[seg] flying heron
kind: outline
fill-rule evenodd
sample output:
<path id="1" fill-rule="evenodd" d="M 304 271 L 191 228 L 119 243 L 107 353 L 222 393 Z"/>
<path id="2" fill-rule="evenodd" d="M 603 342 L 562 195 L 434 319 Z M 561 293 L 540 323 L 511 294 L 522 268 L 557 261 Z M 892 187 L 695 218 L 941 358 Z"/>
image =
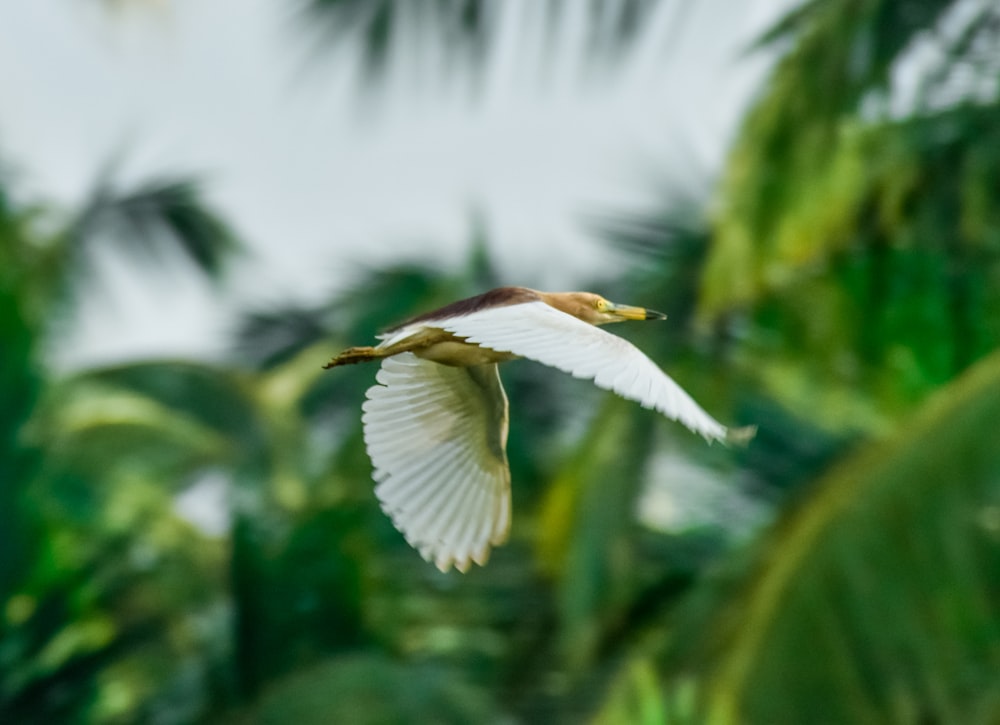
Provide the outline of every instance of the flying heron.
<path id="1" fill-rule="evenodd" d="M 523 356 L 580 377 L 678 421 L 711 441 L 745 440 L 753 435 L 754 428 L 728 429 L 705 412 L 685 391 L 631 343 L 596 326 L 626 320 L 666 319 L 664 314 L 640 307 L 613 304 L 597 294 L 583 292 L 547 293 L 521 287 L 501 287 L 418 316 L 384 332 L 377 347 L 351 347 L 329 361 L 327 368 L 382 359 L 375 385 L 368 390 L 362 417 L 365 443 L 374 467 L 375 492 L 384 511 L 422 557 L 445 572 L 453 566 L 463 572 L 474 562 L 485 565 L 492 547 L 506 542 L 511 524 L 510 473 L 505 450 L 508 431 L 508 403 L 496 364 Z"/>

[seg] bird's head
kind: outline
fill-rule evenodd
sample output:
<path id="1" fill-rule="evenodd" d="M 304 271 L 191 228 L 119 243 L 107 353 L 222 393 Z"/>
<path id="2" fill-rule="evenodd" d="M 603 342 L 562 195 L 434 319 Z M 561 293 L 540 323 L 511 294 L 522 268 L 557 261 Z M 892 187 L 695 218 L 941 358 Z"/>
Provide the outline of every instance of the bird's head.
<path id="1" fill-rule="evenodd" d="M 543 300 L 550 305 L 585 322 L 595 325 L 600 325 L 628 320 L 667 319 L 665 314 L 645 308 L 612 303 L 599 295 L 587 292 L 569 292 L 565 293 L 542 293 Z"/>

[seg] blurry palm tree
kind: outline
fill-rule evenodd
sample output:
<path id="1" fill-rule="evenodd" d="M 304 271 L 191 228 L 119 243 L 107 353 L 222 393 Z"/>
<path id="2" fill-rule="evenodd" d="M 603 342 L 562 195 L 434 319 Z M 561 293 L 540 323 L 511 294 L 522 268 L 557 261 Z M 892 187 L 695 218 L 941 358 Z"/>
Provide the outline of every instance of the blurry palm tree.
<path id="1" fill-rule="evenodd" d="M 250 721 L 400 719 L 644 722 L 994 722 L 1000 709 L 997 681 L 1000 616 L 997 451 L 992 430 L 1000 387 L 998 97 L 1000 19 L 994 4 L 964 0 L 814 0 L 800 5 L 762 42 L 782 58 L 743 126 L 715 204 L 672 197 L 658 215 L 616 215 L 604 223 L 606 234 L 637 257 L 637 270 L 625 280 L 600 280 L 599 288 L 671 313 L 671 325 L 626 331 L 721 416 L 760 424 L 760 437 L 746 452 L 710 449 L 643 410 L 523 363 L 512 363 L 506 377 L 515 414 L 509 449 L 516 483 L 514 540 L 485 568 L 455 579 L 422 564 L 376 508 L 357 413 L 373 371 L 318 372 L 332 347 L 362 342 L 381 326 L 496 283 L 484 252 L 455 276 L 413 265 L 373 273 L 317 309 L 266 310 L 249 316 L 238 340 L 238 365 L 160 361 L 88 371 L 45 390 L 33 357 L 74 255 L 30 250 L 80 248 L 98 226 L 168 229 L 171 237 L 220 228 L 208 217 L 154 213 L 136 225 L 136 210 L 175 208 L 144 202 L 145 194 L 104 194 L 121 202 L 78 215 L 73 232 L 38 236 L 34 209 L 0 207 L 0 244 L 33 261 L 28 274 L 1 276 L 0 323 L 13 342 L 0 383 L 16 403 L 4 409 L 2 461 L 36 492 L 6 486 L 3 530 L 14 551 L 42 550 L 36 530 L 49 526 L 46 556 L 8 557 L 1 662 L 0 703 L 15 715 L 185 722 L 233 711 Z M 379 71 L 407 13 L 421 13 L 464 52 L 482 55 L 496 3 L 316 2 L 307 4 L 366 50 L 369 68 Z M 181 516 L 176 494 L 205 495 L 220 479 L 231 517 L 230 544 Z M 698 489 L 714 486 L 717 518 L 675 515 Z M 588 4 L 641 14 L 653 3 Z M 27 440 L 19 433 L 40 395 Z M 689 490 L 668 487 L 682 471 Z M 908 95 L 898 78 L 918 78 Z"/>
<path id="2" fill-rule="evenodd" d="M 658 620 L 621 670 L 601 717 L 615 723 L 645 712 L 656 722 L 993 722 L 1000 710 L 997 679 L 1000 632 L 1000 545 L 995 524 L 998 486 L 994 420 L 1000 339 L 1000 158 L 997 154 L 1000 107 L 1000 13 L 994 3 L 844 0 L 804 3 L 761 42 L 783 55 L 750 113 L 728 163 L 699 276 L 697 327 L 726 342 L 726 358 L 755 379 L 758 391 L 779 405 L 755 410 L 767 448 L 749 452 L 746 465 L 773 478 L 806 436 L 834 455 L 853 438 L 898 431 L 889 441 L 869 445 L 810 484 L 831 459 L 829 453 L 805 459 L 806 487 L 785 507 L 772 530 L 746 552 L 738 550 L 721 575 L 698 586 L 681 609 Z M 666 674 L 666 687 L 650 687 L 650 672 Z M 775 425 L 778 414 L 796 426 Z"/>
<path id="3" fill-rule="evenodd" d="M 481 71 L 500 39 L 502 23 L 513 18 L 520 23 L 519 30 L 555 36 L 582 17 L 586 27 L 586 46 L 579 60 L 593 63 L 592 70 L 613 65 L 630 49 L 656 10 L 666 4 L 665 0 L 625 0 L 574 2 L 563 0 L 541 0 L 516 7 L 494 0 L 428 0 L 416 3 L 397 0 L 298 0 L 305 26 L 314 32 L 319 31 L 325 49 L 348 44 L 359 50 L 363 69 L 368 79 L 379 81 L 389 72 L 392 59 L 404 46 L 412 49 L 414 58 L 442 60 L 441 66 L 427 65 L 442 74 L 449 67 Z"/>
<path id="4" fill-rule="evenodd" d="M 38 452 L 21 445 L 20 432 L 32 410 L 42 381 L 35 367 L 37 352 L 32 321 L 29 317 L 31 300 L 30 280 L 16 264 L 16 256 L 31 212 L 15 208 L 6 188 L 8 179 L 0 176 L 0 299 L 0 335 L 5 349 L 0 359 L 0 435 L 0 537 L 0 601 L 6 601 L 24 574 L 28 560 L 27 551 L 31 544 L 30 518 L 23 514 L 18 483 L 29 478 L 37 466 Z"/>
<path id="5" fill-rule="evenodd" d="M 59 428 L 35 421 L 37 401 L 59 397 L 60 391 L 44 391 L 43 349 L 70 313 L 72 298 L 84 292 L 96 245 L 113 245 L 143 262 L 155 261 L 160 253 L 181 253 L 199 270 L 217 279 L 224 258 L 236 248 L 234 237 L 223 222 L 202 203 L 196 182 L 180 178 L 158 178 L 123 192 L 105 177 L 79 212 L 67 214 L 41 202 L 15 202 L 9 177 L 0 195 L 0 322 L 5 347 L 0 366 L 0 473 L 0 602 L 4 603 L 0 633 L 0 711 L 6 719 L 62 717 L 92 698 L 97 664 L 110 662 L 122 645 L 157 627 L 157 620 L 124 600 L 115 603 L 123 615 L 112 619 L 107 609 L 120 593 L 123 577 L 135 579 L 144 566 L 125 565 L 117 555 L 133 537 L 119 525 L 99 526 L 91 517 L 101 510 L 103 467 L 123 458 L 137 465 L 141 460 L 121 455 L 105 460 L 106 450 L 60 450 Z M 104 407 L 102 415 L 117 421 L 123 434 L 142 438 L 142 431 L 128 418 L 145 405 L 145 401 L 123 401 L 122 408 Z M 128 516 L 140 521 L 158 493 L 147 491 L 130 499 Z M 164 447 L 147 465 L 177 463 L 177 456 Z M 80 466 L 58 466 L 59 454 L 79 457 Z M 198 432 L 177 428 L 177 442 Z M 116 441 L 114 451 L 128 450 L 129 440 Z M 175 591 L 179 594 L 197 585 L 194 579 Z M 200 451 L 210 447 L 210 441 L 201 441 Z M 79 418 L 66 422 L 71 427 L 80 423 Z M 136 469 L 123 476 L 142 476 Z"/>
<path id="6" fill-rule="evenodd" d="M 814 410 L 815 401 L 824 401 L 818 412 L 827 426 L 884 432 L 933 390 L 995 347 L 1000 339 L 1000 288 L 994 283 L 1000 270 L 1000 188 L 997 183 L 1000 98 L 1000 10 L 990 2 L 871 0 L 804 3 L 761 42 L 787 48 L 763 95 L 747 117 L 722 187 L 715 237 L 701 281 L 703 320 L 722 321 L 737 307 L 748 311 L 754 331 L 741 347 L 747 363 L 759 370 L 770 392 L 797 411 Z"/>
<path id="7" fill-rule="evenodd" d="M 675 622 L 674 634 L 663 653 L 665 668 L 670 674 L 665 706 L 683 722 L 995 722 L 1000 709 L 1000 540 L 1000 449 L 990 428 L 1000 415 L 1000 352 L 995 352 L 934 396 L 899 433 L 848 458 L 816 483 L 812 496 L 789 508 L 773 530 L 709 584 Z"/>
<path id="8" fill-rule="evenodd" d="M 719 214 L 706 219 L 699 235 L 628 219 L 626 226 L 654 240 L 648 247 L 659 261 L 637 278 L 664 295 L 663 308 L 691 315 L 691 326 L 659 343 L 679 363 L 685 385 L 760 390 L 744 415 L 761 423 L 763 449 L 750 450 L 743 462 L 761 478 L 748 483 L 786 489 L 809 483 L 856 439 L 893 430 L 907 420 L 934 390 L 998 346 L 998 15 L 993 3 L 899 1 L 808 2 L 792 13 L 761 44 L 781 49 L 781 59 L 761 99 L 749 114 L 720 193 Z M 933 621 L 934 637 L 907 674 L 891 643 L 876 641 L 869 652 L 853 648 L 851 631 L 862 627 L 879 628 L 890 608 L 863 608 L 873 574 L 854 572 L 839 593 L 855 617 L 830 609 L 832 627 L 843 627 L 840 661 L 867 667 L 865 691 L 835 673 L 817 671 L 814 681 L 835 683 L 836 691 L 784 697 L 765 686 L 758 701 L 744 696 L 757 680 L 720 695 L 712 673 L 705 676 L 705 695 L 684 668 L 724 668 L 692 655 L 668 690 L 671 709 L 680 703 L 695 722 L 702 706 L 726 721 L 816 720 L 831 697 L 851 708 L 846 714 L 894 720 L 990 721 L 998 709 L 988 673 L 996 662 L 977 648 L 995 638 L 997 610 L 992 534 L 949 524 L 932 471 L 910 461 L 910 473 L 924 484 L 904 488 L 884 484 L 893 474 L 859 465 L 802 495 L 776 529 L 827 516 L 826 489 L 848 488 L 863 500 L 869 487 L 888 497 L 883 516 L 893 516 L 909 497 L 920 497 L 924 519 L 908 523 L 924 531 L 928 525 L 952 532 L 921 545 L 972 552 L 947 562 L 914 561 L 908 540 L 881 535 L 887 522 L 853 517 L 839 528 L 838 547 L 880 541 L 885 571 L 907 570 L 917 577 L 922 566 L 944 566 L 952 579 L 938 583 L 957 611 L 979 612 L 970 640 L 954 616 L 939 610 L 921 589 L 900 597 L 902 622 Z M 563 657 L 572 670 L 592 665 L 619 622 L 630 620 L 643 597 L 632 577 L 640 546 L 628 521 L 650 451 L 641 414 L 610 406 L 560 468 L 541 508 L 540 565 L 556 574 Z M 962 383 L 941 394 L 960 401 L 944 427 L 955 425 L 963 433 L 934 449 L 971 488 L 958 518 L 984 516 L 991 521 L 990 467 L 958 455 L 964 443 L 987 455 L 988 426 L 958 425 L 963 415 L 984 421 Z M 663 714 L 663 692 L 649 687 L 647 659 L 629 660 L 621 689 L 612 691 L 624 711 Z M 809 642 L 809 634 L 793 633 L 780 651 L 754 633 L 756 648 L 723 653 L 756 658 L 783 678 L 807 677 L 796 643 Z M 729 591 L 693 598 L 708 622 L 732 618 Z M 762 543 L 775 567 L 790 566 L 798 552 Z M 958 665 L 938 666 L 939 649 L 954 642 Z M 608 430 L 623 436 L 607 453 L 599 446 Z M 901 623 L 898 637 L 904 641 L 922 633 Z M 608 486 L 610 469 L 633 486 Z M 917 76 L 915 93 L 893 79 Z M 755 671 L 757 660 L 742 660 L 739 673 Z M 632 695 L 653 698 L 633 708 Z M 754 576 L 740 557 L 740 576 Z"/>

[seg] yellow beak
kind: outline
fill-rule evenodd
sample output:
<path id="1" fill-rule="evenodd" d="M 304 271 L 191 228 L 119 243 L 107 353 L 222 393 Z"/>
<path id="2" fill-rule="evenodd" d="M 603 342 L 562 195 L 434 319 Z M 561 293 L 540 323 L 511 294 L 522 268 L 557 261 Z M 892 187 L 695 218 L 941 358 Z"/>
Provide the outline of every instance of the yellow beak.
<path id="1" fill-rule="evenodd" d="M 660 320 L 668 318 L 666 314 L 640 307 L 621 305 L 613 305 L 609 311 L 624 320 Z"/>

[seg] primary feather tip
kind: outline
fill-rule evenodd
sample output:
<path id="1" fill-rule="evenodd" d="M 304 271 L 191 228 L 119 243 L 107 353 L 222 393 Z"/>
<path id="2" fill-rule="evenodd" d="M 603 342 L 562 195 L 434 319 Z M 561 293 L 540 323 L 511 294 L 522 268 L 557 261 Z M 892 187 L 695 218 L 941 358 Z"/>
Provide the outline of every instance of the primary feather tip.
<path id="1" fill-rule="evenodd" d="M 748 426 L 728 429 L 725 438 L 726 444 L 745 446 L 754 438 L 757 432 L 757 425 L 750 425 Z"/>

